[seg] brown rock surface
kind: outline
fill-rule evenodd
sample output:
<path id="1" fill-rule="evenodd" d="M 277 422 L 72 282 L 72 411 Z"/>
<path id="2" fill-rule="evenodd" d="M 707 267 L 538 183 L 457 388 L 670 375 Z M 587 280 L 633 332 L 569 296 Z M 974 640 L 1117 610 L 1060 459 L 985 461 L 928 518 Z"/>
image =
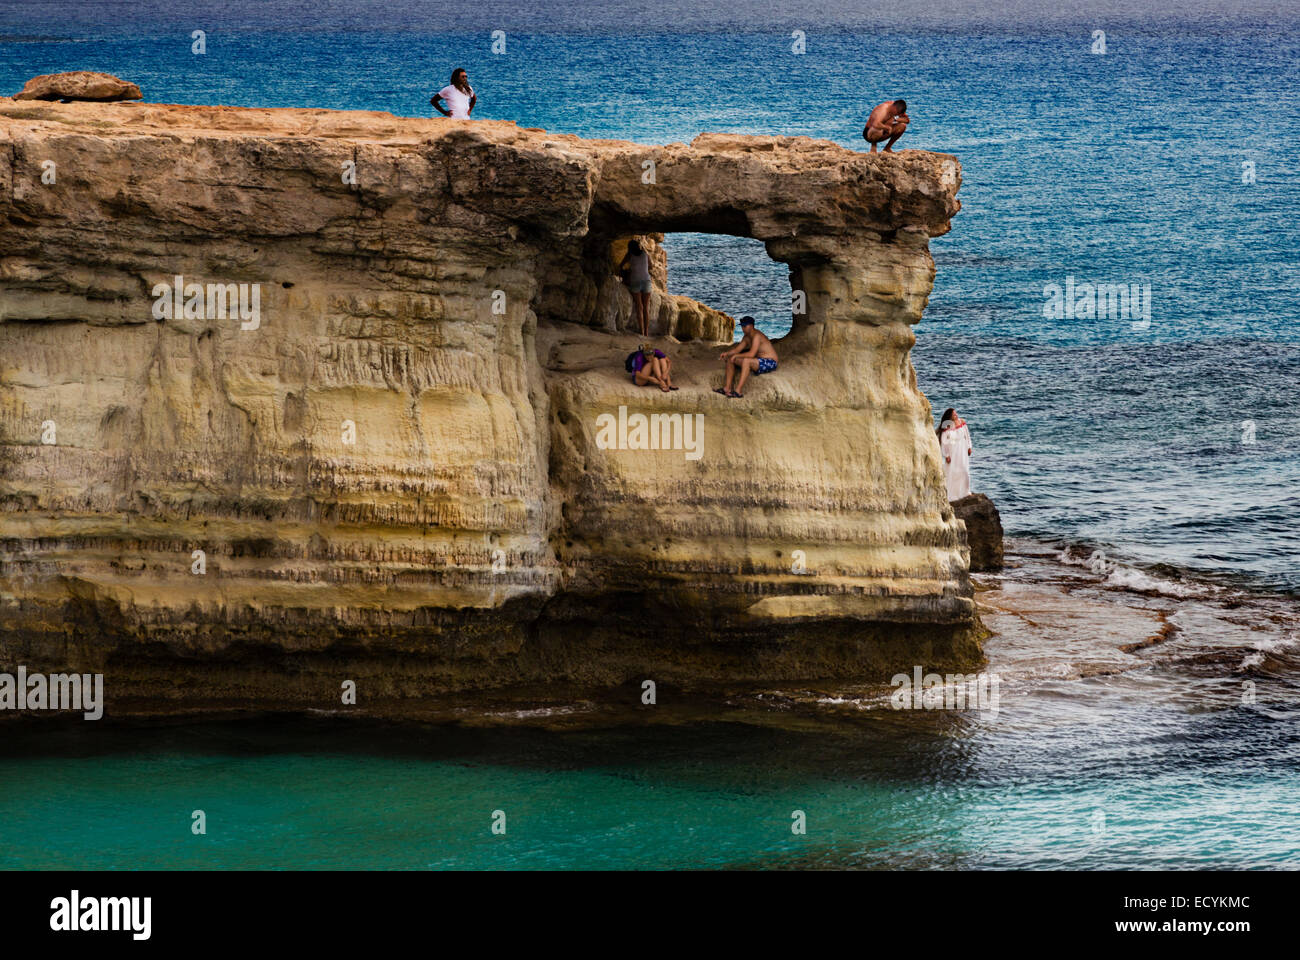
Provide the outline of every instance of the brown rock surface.
<path id="1" fill-rule="evenodd" d="M 375 112 L 0 102 L 0 357 L 0 663 L 105 672 L 110 711 L 209 706 L 337 707 L 341 681 L 358 681 L 360 710 L 397 713 L 410 700 L 486 688 L 582 690 L 644 677 L 681 685 L 873 676 L 913 664 L 965 666 L 981 656 L 960 526 L 946 500 L 929 410 L 907 356 L 935 275 L 927 244 L 958 210 L 954 158 L 916 151 L 871 155 L 804 138 L 703 135 L 687 146 L 591 141 L 494 122 L 403 119 Z M 742 402 L 714 395 L 730 318 L 702 305 L 661 304 L 655 315 L 673 357 L 682 391 L 668 395 L 631 386 L 621 362 L 636 342 L 608 286 L 612 245 L 627 236 L 709 230 L 760 239 L 807 295 L 808 310 L 780 342 L 781 370 L 753 380 Z M 677 450 L 605 449 L 599 424 L 620 410 L 703 417 L 699 458 Z M 255 285 L 260 297 L 256 323 L 214 309 L 225 284 Z M 164 310 L 175 276 L 192 309 Z M 44 161 L 55 161 L 56 183 L 41 181 Z"/>
<path id="2" fill-rule="evenodd" d="M 107 102 L 137 100 L 142 99 L 142 92 L 136 84 L 124 81 L 110 74 L 87 71 L 74 71 L 55 74 L 37 76 L 27 81 L 22 90 L 13 96 L 14 100 L 30 100 L 53 101 L 61 100 Z"/>
<path id="3" fill-rule="evenodd" d="M 1004 564 L 1003 551 L 1003 531 L 998 510 L 991 500 L 984 494 L 974 493 L 953 502 L 952 507 L 957 517 L 965 523 L 970 553 L 970 571 L 975 572 L 985 572 L 1001 570 Z"/>

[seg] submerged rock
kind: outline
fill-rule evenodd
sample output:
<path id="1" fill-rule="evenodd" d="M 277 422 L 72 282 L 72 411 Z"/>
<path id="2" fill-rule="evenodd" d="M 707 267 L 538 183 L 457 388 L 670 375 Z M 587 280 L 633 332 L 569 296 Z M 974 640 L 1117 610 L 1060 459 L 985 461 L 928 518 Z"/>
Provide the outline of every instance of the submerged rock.
<path id="1" fill-rule="evenodd" d="M 37 76 L 29 80 L 21 91 L 14 95 L 14 100 L 30 100 L 53 101 L 57 100 L 107 102 L 143 99 L 141 91 L 136 84 L 124 81 L 110 74 L 87 71 L 74 71 L 55 74 Z"/>
<path id="2" fill-rule="evenodd" d="M 881 679 L 914 666 L 964 668 L 982 657 L 961 526 L 948 503 L 929 411 L 908 356 L 935 275 L 928 245 L 958 211 L 956 158 L 919 151 L 870 154 L 807 138 L 702 135 L 686 146 L 586 140 L 496 122 L 398 118 L 382 113 L 140 104 L 129 110 L 0 102 L 0 357 L 0 661 L 104 673 L 110 714 L 134 704 L 376 710 L 378 704 L 509 687 L 571 688 L 840 678 Z M 622 365 L 640 338 L 629 329 L 630 299 L 610 274 L 625 239 L 676 231 L 730 233 L 763 241 L 807 304 L 778 346 L 780 369 L 749 381 L 743 401 L 720 397 L 719 346 L 746 305 L 670 302 L 657 260 L 654 341 L 673 357 L 677 393 L 635 388 Z M 31 157 L 57 161 L 57 184 L 46 184 Z M 355 682 L 355 701 L 340 701 L 342 683 Z"/>
<path id="3" fill-rule="evenodd" d="M 956 516 L 965 522 L 970 553 L 970 572 L 988 572 L 1001 570 L 1004 564 L 1003 551 L 1003 531 L 998 510 L 991 500 L 984 494 L 974 493 L 953 502 L 952 506 Z"/>

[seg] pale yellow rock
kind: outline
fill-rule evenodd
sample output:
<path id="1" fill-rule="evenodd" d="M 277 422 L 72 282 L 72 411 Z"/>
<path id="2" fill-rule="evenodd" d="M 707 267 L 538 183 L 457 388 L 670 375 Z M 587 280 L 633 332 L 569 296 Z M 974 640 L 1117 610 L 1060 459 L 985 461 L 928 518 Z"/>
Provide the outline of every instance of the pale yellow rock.
<path id="1" fill-rule="evenodd" d="M 0 101 L 0 662 L 106 672 L 107 695 L 120 711 L 228 706 L 334 707 L 345 678 L 367 691 L 360 710 L 393 713 L 433 698 L 482 689 L 587 690 L 649 676 L 680 685 L 879 675 L 900 666 L 966 664 L 980 657 L 963 529 L 947 504 L 929 410 L 907 357 L 935 276 L 927 238 L 945 232 L 958 208 L 955 158 L 915 151 L 870 155 L 812 139 L 710 135 L 664 148 L 522 130 L 505 123 L 403 119 L 380 113 Z M 728 232 L 761 240 L 807 296 L 774 374 L 752 379 L 742 401 L 715 395 L 732 317 L 674 294 L 658 240 L 667 231 Z M 612 274 L 628 237 L 648 237 L 655 253 L 654 340 L 674 358 L 678 393 L 635 388 L 622 367 L 638 338 L 630 329 L 630 298 Z M 602 449 L 598 423 L 626 412 L 703 418 L 699 459 L 677 450 Z M 181 276 L 186 286 L 256 285 L 257 320 L 192 310 L 158 318 L 156 292 Z"/>

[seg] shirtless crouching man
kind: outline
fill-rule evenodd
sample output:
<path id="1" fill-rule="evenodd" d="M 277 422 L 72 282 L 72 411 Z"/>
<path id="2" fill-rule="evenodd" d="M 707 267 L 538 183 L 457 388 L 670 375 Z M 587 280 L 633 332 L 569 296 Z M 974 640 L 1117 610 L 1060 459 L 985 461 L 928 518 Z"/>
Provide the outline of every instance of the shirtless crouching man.
<path id="1" fill-rule="evenodd" d="M 778 356 L 770 340 L 756 329 L 754 317 L 746 316 L 739 321 L 744 334 L 741 341 L 719 357 L 726 367 L 725 387 L 714 391 L 730 398 L 742 398 L 744 385 L 751 374 L 764 374 L 777 370 Z M 733 380 L 738 370 L 740 374 L 736 389 L 732 389 Z"/>
<path id="2" fill-rule="evenodd" d="M 906 113 L 906 102 L 901 99 L 882 103 L 871 112 L 864 127 L 863 136 L 871 145 L 871 152 L 876 152 L 878 143 L 887 140 L 883 152 L 892 152 L 892 146 L 905 132 L 910 121 Z"/>

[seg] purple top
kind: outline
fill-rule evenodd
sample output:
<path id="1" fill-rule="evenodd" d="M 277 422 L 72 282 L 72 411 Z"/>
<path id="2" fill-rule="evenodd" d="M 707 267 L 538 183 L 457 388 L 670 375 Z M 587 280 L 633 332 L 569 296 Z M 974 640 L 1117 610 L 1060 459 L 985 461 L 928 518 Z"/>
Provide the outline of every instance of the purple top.
<path id="1" fill-rule="evenodd" d="M 645 355 L 639 352 L 633 360 L 633 368 L 634 372 L 639 372 L 645 364 Z M 659 349 L 655 349 L 652 354 L 657 358 L 666 358 L 666 354 Z"/>

